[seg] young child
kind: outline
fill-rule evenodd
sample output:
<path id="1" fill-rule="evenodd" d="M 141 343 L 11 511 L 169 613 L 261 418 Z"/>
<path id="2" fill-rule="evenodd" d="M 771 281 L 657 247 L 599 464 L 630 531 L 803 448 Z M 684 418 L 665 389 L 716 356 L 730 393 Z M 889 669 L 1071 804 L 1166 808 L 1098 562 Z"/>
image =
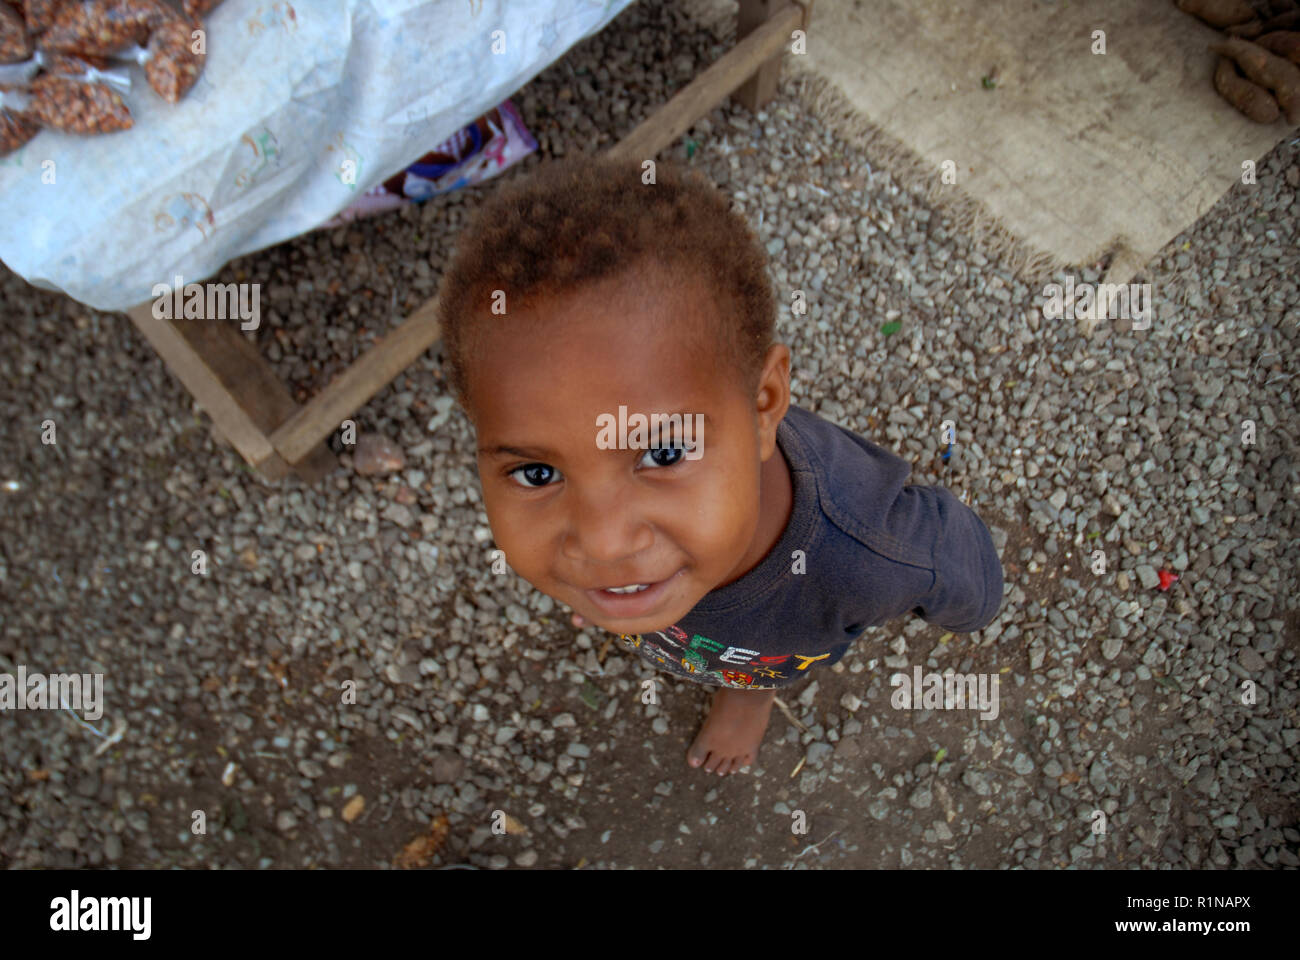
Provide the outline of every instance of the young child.
<path id="1" fill-rule="evenodd" d="M 650 177 L 639 163 L 581 156 L 543 166 L 526 180 L 501 187 L 484 203 L 462 235 L 441 286 L 439 308 L 449 384 L 476 429 L 482 497 L 495 540 L 510 567 L 539 590 L 572 608 L 575 627 L 590 622 L 613 633 L 658 669 L 715 688 L 710 713 L 687 753 L 688 764 L 725 776 L 755 762 L 777 690 L 828 669 L 864 630 L 910 611 L 955 633 L 978 630 L 993 620 L 1002 598 L 1002 569 L 988 530 L 975 513 L 943 487 L 906 486 L 908 463 L 880 447 L 789 402 L 789 348 L 772 340 L 776 308 L 763 247 L 723 194 L 663 162 Z M 653 440 L 612 447 L 600 426 L 620 417 L 682 414 Z"/>

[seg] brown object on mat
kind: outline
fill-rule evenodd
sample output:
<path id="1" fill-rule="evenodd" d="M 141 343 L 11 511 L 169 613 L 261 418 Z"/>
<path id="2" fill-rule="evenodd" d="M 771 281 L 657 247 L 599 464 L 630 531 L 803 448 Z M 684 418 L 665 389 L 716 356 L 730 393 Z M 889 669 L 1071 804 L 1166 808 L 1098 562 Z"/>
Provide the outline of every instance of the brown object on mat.
<path id="1" fill-rule="evenodd" d="M 194 53 L 191 39 L 193 31 L 203 29 L 200 23 L 188 24 L 182 21 L 174 21 L 155 29 L 149 39 L 148 49 L 151 55 L 144 65 L 145 74 L 152 89 L 161 97 L 174 104 L 193 86 L 202 70 L 205 55 Z"/>
<path id="2" fill-rule="evenodd" d="M 0 156 L 18 148 L 36 136 L 40 129 L 38 125 L 30 121 L 24 115 L 4 108 L 0 108 Z"/>
<path id="3" fill-rule="evenodd" d="M 219 4 L 222 0 L 184 0 L 184 9 L 186 14 L 191 18 L 197 18 L 205 15 Z"/>
<path id="4" fill-rule="evenodd" d="M 1275 31 L 1258 37 L 1255 42 L 1273 53 L 1285 58 L 1293 63 L 1300 64 L 1300 32 L 1292 31 Z"/>
<path id="5" fill-rule="evenodd" d="M 131 128 L 133 121 L 129 109 L 118 94 L 103 84 L 89 83 L 54 74 L 44 74 L 33 80 L 31 115 L 43 125 L 78 134 L 90 134 L 112 132 Z"/>
<path id="6" fill-rule="evenodd" d="M 1291 124 L 1300 124 L 1300 68 L 1256 44 L 1241 38 L 1229 37 L 1224 42 L 1210 46 L 1213 51 L 1234 60 L 1246 77 L 1263 87 L 1271 91 Z"/>
<path id="7" fill-rule="evenodd" d="M 38 45 L 44 50 L 97 55 L 107 55 L 131 43 L 145 44 L 151 30 L 178 18 L 178 13 L 158 0 L 97 0 L 92 3 L 69 3 L 60 9 L 53 25 L 39 37 Z"/>
<path id="8" fill-rule="evenodd" d="M 12 8 L 0 1 L 0 63 L 20 62 L 27 59 L 32 54 L 32 43 L 24 19 Z"/>
<path id="9" fill-rule="evenodd" d="M 25 0 L 23 6 L 25 18 L 29 29 L 33 32 L 38 32 L 49 28 L 54 22 L 65 0 Z"/>
<path id="10" fill-rule="evenodd" d="M 1243 24 L 1226 27 L 1225 32 L 1231 36 L 1238 36 L 1246 38 L 1254 38 L 1258 36 L 1263 32 L 1264 26 L 1262 21 L 1256 19 Z"/>
<path id="11" fill-rule="evenodd" d="M 1196 17 L 1206 23 L 1217 28 L 1221 28 L 1245 23 L 1255 18 L 1254 10 L 1246 0 L 1176 0 L 1179 9 Z"/>
<path id="12" fill-rule="evenodd" d="M 1269 32 L 1281 30 L 1300 29 L 1300 8 L 1271 18 L 1262 23 L 1262 32 Z"/>
<path id="13" fill-rule="evenodd" d="M 1274 123 L 1280 116 L 1280 110 L 1276 101 L 1266 90 L 1240 75 L 1233 61 L 1225 56 L 1220 55 L 1214 76 L 1214 84 L 1217 91 L 1231 104 L 1250 119 L 1260 123 Z"/>

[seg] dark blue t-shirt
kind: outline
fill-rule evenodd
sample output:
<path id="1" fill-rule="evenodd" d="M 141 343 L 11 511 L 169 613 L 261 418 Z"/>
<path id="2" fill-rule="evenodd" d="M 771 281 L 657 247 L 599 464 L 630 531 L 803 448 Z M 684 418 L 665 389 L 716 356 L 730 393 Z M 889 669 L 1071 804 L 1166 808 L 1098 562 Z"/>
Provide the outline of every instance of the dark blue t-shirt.
<path id="1" fill-rule="evenodd" d="M 1003 570 L 990 533 L 975 512 L 944 487 L 905 485 L 911 467 L 902 459 L 845 428 L 792 404 L 777 430 L 777 444 L 790 466 L 794 502 L 788 525 L 780 541 L 755 568 L 737 580 L 708 593 L 680 622 L 653 634 L 621 636 L 619 641 L 658 668 L 707 685 L 754 689 L 786 686 L 837 663 L 861 632 L 911 611 L 955 634 L 980 630 L 996 617 L 1003 594 Z"/>

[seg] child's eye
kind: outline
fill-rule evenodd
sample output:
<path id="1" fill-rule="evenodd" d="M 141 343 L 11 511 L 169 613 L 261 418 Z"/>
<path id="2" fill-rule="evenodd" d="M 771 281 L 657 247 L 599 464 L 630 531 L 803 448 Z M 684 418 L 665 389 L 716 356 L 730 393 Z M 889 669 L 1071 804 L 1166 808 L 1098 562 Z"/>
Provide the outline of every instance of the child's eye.
<path id="1" fill-rule="evenodd" d="M 551 478 L 558 473 L 553 467 L 540 463 L 532 463 L 508 471 L 506 475 L 512 477 L 516 474 L 523 473 L 527 481 L 520 485 L 532 488 L 538 488 L 548 485 Z"/>
<path id="2" fill-rule="evenodd" d="M 651 466 L 666 467 L 677 465 L 695 445 L 685 445 L 674 441 L 674 446 L 647 449 L 645 456 L 653 458 Z M 664 455 L 665 462 L 661 461 L 656 455 Z"/>
<path id="3" fill-rule="evenodd" d="M 556 469 L 544 463 L 531 463 L 506 471 L 505 475 L 513 478 L 517 474 L 524 475 L 519 485 L 532 489 L 538 489 L 548 485 L 559 474 Z M 687 453 L 694 449 L 694 444 L 680 444 L 675 441 L 673 446 L 648 449 L 642 458 L 641 465 L 662 468 L 676 465 L 681 462 Z M 652 459 L 646 463 L 647 457 Z"/>

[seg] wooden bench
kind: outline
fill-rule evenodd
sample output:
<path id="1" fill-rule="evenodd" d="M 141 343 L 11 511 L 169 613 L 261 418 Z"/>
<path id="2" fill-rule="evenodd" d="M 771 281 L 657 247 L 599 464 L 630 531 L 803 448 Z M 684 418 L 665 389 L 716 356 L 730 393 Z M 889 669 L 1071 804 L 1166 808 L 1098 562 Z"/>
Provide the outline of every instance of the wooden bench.
<path id="1" fill-rule="evenodd" d="M 316 482 L 331 471 L 338 462 L 324 441 L 346 420 L 440 339 L 435 297 L 417 308 L 403 323 L 368 350 L 305 405 L 299 405 L 260 354 L 231 323 L 194 318 L 158 319 L 153 316 L 152 301 L 129 309 L 127 315 L 239 453 L 268 479 L 277 480 L 292 472 L 307 482 Z M 607 152 L 611 155 L 652 159 L 730 94 L 750 111 L 756 111 L 773 97 L 780 76 L 781 54 L 794 29 L 807 30 L 814 0 L 740 0 L 737 44 Z"/>

